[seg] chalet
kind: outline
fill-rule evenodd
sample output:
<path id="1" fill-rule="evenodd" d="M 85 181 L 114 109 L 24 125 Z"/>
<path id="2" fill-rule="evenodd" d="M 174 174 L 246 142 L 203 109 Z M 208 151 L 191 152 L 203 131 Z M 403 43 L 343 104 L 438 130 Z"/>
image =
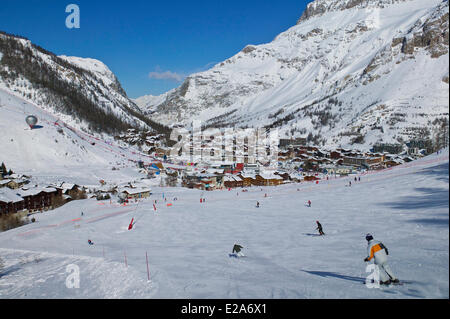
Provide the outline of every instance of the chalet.
<path id="1" fill-rule="evenodd" d="M 334 151 L 330 152 L 330 158 L 333 159 L 338 159 L 342 158 L 342 154 L 338 151 Z"/>
<path id="2" fill-rule="evenodd" d="M 43 188 L 36 187 L 29 189 L 24 188 L 17 190 L 17 194 L 24 199 L 24 208 L 31 212 L 53 209 L 54 204 L 56 200 L 62 197 L 62 190 L 51 187 Z"/>
<path id="3" fill-rule="evenodd" d="M 12 181 L 8 179 L 4 179 L 6 180 L 0 180 L 0 188 L 8 187 L 8 184 Z"/>
<path id="4" fill-rule="evenodd" d="M 391 160 L 387 160 L 383 162 L 384 166 L 388 168 L 391 167 L 398 166 L 396 165 L 401 165 L 402 163 L 402 161 L 397 159 L 389 159 Z"/>
<path id="5" fill-rule="evenodd" d="M 368 168 L 376 166 L 381 164 L 384 160 L 384 155 L 377 157 L 360 156 L 356 157 L 347 156 L 343 158 L 343 164 L 345 165 L 349 165 L 357 167 L 364 167 Z"/>
<path id="6" fill-rule="evenodd" d="M 308 176 L 304 176 L 304 181 L 315 181 L 321 179 L 316 176 L 310 175 L 306 175 Z"/>
<path id="7" fill-rule="evenodd" d="M 24 210 L 25 206 L 24 207 L 25 204 L 24 199 L 20 196 L 14 191 L 8 188 L 3 188 L 5 189 L 0 189 L 0 215 L 4 214 L 15 213 Z"/>
<path id="8" fill-rule="evenodd" d="M 236 175 L 225 175 L 223 179 L 224 185 L 227 188 L 232 188 L 243 187 L 244 185 L 243 179 Z"/>
<path id="9" fill-rule="evenodd" d="M 79 199 L 84 198 L 86 193 L 85 189 L 76 184 L 69 183 L 63 182 L 57 187 L 62 189 L 62 193 L 69 196 L 73 199 Z"/>
<path id="10" fill-rule="evenodd" d="M 262 172 L 264 173 L 256 174 L 254 184 L 258 186 L 274 186 L 279 185 L 283 183 L 283 178 L 280 176 L 273 173 L 266 172 Z"/>
<path id="11" fill-rule="evenodd" d="M 128 199 L 138 199 L 147 198 L 149 197 L 151 193 L 151 189 L 147 188 L 128 188 L 121 190 L 121 194 Z"/>
<path id="12" fill-rule="evenodd" d="M 20 188 L 29 183 L 29 181 L 25 179 L 21 178 L 17 179 L 10 179 L 6 186 L 11 189 L 16 189 Z"/>
<path id="13" fill-rule="evenodd" d="M 255 175 L 247 172 L 243 172 L 238 175 L 242 180 L 243 182 L 243 186 L 246 187 L 250 186 L 254 184 L 256 179 Z"/>

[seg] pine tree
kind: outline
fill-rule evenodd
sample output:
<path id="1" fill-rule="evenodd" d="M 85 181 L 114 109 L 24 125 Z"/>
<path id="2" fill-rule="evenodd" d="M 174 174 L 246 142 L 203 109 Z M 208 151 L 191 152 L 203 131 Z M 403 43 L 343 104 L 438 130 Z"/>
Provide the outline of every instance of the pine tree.
<path id="1" fill-rule="evenodd" d="M 0 168 L 1 172 L 0 172 L 3 178 L 6 174 L 7 170 L 5 165 L 2 161 L 2 164 Z"/>

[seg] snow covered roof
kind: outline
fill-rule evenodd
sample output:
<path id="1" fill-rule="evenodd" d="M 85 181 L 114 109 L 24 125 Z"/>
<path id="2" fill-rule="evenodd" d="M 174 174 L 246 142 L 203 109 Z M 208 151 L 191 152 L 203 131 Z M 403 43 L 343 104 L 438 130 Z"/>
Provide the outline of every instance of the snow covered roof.
<path id="1" fill-rule="evenodd" d="M 121 193 L 126 193 L 131 195 L 138 194 L 142 193 L 151 192 L 151 189 L 149 188 L 142 188 L 130 189 L 126 188 L 126 189 L 121 190 Z"/>
<path id="2" fill-rule="evenodd" d="M 0 189 L 0 202 L 10 203 L 14 203 L 23 201 L 23 198 L 17 194 L 17 192 L 8 188 L 3 188 L 5 189 Z"/>
<path id="3" fill-rule="evenodd" d="M 0 185 L 4 185 L 9 183 L 11 180 L 7 179 L 5 180 L 0 180 Z"/>
<path id="4" fill-rule="evenodd" d="M 277 175 L 272 172 L 262 172 L 259 174 L 258 175 L 265 179 L 280 179 L 278 180 L 284 179 L 281 176 Z"/>
<path id="5" fill-rule="evenodd" d="M 42 192 L 49 193 L 55 192 L 57 191 L 56 188 L 50 187 L 43 188 L 39 187 L 35 187 L 37 188 L 30 189 L 24 188 L 16 191 L 19 196 L 25 197 L 28 196 L 34 196 Z"/>

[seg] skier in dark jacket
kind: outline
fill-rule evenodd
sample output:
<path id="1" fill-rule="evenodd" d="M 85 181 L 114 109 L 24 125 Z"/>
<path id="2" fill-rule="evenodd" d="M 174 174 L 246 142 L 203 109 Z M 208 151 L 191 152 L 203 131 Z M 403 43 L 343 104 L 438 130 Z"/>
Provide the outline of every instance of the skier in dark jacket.
<path id="1" fill-rule="evenodd" d="M 315 229 L 318 230 L 320 235 L 325 235 L 325 233 L 323 231 L 322 226 L 319 221 L 316 221 L 318 227 Z"/>
<path id="2" fill-rule="evenodd" d="M 235 254 L 239 255 L 242 253 L 240 253 L 242 248 L 244 248 L 240 245 L 235 243 L 233 247 L 233 249 L 232 253 L 237 253 Z"/>

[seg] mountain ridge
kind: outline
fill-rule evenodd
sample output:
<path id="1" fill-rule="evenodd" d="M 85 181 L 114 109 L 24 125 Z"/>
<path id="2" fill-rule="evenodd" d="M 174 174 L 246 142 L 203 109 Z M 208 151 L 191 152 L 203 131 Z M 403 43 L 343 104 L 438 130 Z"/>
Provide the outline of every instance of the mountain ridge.
<path id="1" fill-rule="evenodd" d="M 429 130 L 426 135 L 431 138 L 433 134 L 432 123 L 448 116 L 448 1 L 430 1 L 406 0 L 402 1 L 383 1 L 372 10 L 366 10 L 365 3 L 373 7 L 374 1 L 360 1 L 349 9 L 332 11 L 310 17 L 277 36 L 273 42 L 260 45 L 249 45 L 235 55 L 204 72 L 193 74 L 186 78 L 182 85 L 158 97 L 151 98 L 149 104 L 137 103 L 143 111 L 165 124 L 176 123 L 187 126 L 193 118 L 202 120 L 206 126 L 270 127 L 279 129 L 282 137 L 311 137 L 310 141 L 329 146 L 348 146 L 362 140 L 361 147 L 368 148 L 376 142 L 397 142 L 423 136 L 423 131 Z M 336 1 L 318 0 L 312 4 L 323 3 L 336 4 Z M 420 81 L 431 86 L 425 90 Z M 151 104 L 159 100 L 163 103 Z"/>

